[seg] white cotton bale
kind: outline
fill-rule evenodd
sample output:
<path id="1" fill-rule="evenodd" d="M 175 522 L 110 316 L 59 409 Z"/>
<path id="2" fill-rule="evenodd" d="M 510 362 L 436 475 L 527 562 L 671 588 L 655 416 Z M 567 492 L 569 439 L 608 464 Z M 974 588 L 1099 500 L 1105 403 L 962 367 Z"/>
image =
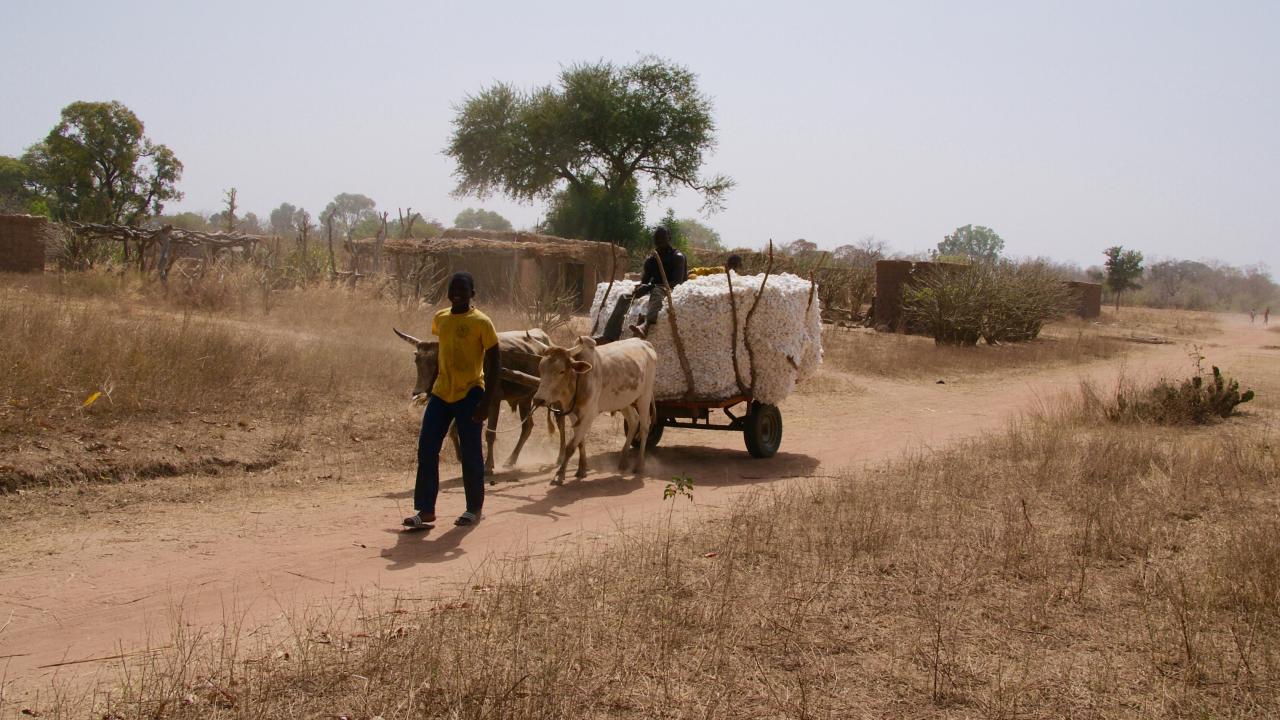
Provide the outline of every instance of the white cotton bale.
<path id="1" fill-rule="evenodd" d="M 743 338 L 747 315 L 765 277 L 733 275 L 733 294 L 738 316 L 738 370 L 741 381 L 761 403 L 778 404 L 790 394 L 797 383 L 815 374 L 822 360 L 820 307 L 816 296 L 810 306 L 810 281 L 786 273 L 768 276 L 763 295 L 751 322 L 750 335 L 758 366 L 753 389 L 750 357 Z M 672 294 L 680 333 L 693 378 L 693 395 L 699 398 L 720 399 L 739 394 L 731 350 L 734 326 L 727 280 L 723 274 L 696 278 L 677 287 Z M 659 357 L 655 383 L 656 397 L 670 400 L 686 395 L 686 379 L 677 354 L 665 305 L 656 324 L 647 334 Z M 592 325 L 601 330 L 620 298 L 630 295 L 638 283 L 625 280 L 614 282 L 606 308 L 601 309 L 607 282 L 599 285 L 592 308 Z M 634 303 L 627 324 L 644 311 L 647 298 Z"/>

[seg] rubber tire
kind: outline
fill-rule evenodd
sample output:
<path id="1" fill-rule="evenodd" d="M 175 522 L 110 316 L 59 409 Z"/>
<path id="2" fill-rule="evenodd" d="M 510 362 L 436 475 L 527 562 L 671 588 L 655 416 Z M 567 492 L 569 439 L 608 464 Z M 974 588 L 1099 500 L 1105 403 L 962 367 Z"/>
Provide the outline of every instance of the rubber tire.
<path id="1" fill-rule="evenodd" d="M 646 450 L 650 450 L 656 447 L 659 443 L 662 437 L 665 426 L 656 418 L 651 424 L 649 429 L 647 446 Z M 639 440 L 637 439 L 632 441 L 631 445 L 633 449 L 639 449 Z"/>
<path id="2" fill-rule="evenodd" d="M 781 446 L 783 426 L 781 413 L 777 407 L 753 401 L 749 412 L 745 419 L 743 432 L 747 450 L 752 457 L 763 459 L 773 457 Z"/>

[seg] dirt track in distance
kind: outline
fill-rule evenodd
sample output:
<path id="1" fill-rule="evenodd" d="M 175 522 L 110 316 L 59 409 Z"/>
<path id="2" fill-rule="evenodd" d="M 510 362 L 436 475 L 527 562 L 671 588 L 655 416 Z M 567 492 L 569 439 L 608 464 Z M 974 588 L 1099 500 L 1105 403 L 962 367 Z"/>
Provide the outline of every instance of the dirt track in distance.
<path id="1" fill-rule="evenodd" d="M 212 497 L 199 504 L 100 512 L 70 533 L 34 535 L 31 526 L 0 580 L 0 678 L 19 693 L 50 681 L 94 678 L 107 664 L 84 661 L 165 643 L 175 607 L 189 625 L 200 628 L 235 623 L 244 631 L 277 622 L 284 609 L 333 606 L 378 590 L 418 597 L 446 594 L 482 566 L 504 557 L 547 553 L 614 534 L 619 528 L 649 520 L 665 508 L 661 489 L 673 474 L 694 477 L 697 503 L 678 505 L 677 520 L 724 504 L 740 493 L 801 477 L 836 474 L 844 468 L 886 460 L 921 447 L 940 447 L 958 439 L 1001 428 L 1009 419 L 1090 379 L 1105 387 L 1123 373 L 1133 378 L 1188 372 L 1190 367 L 1185 344 L 1138 347 L 1126 357 L 1081 366 L 959 378 L 893 381 L 853 375 L 828 378 L 821 391 L 798 392 L 782 408 L 785 425 L 783 451 L 769 462 L 749 459 L 739 434 L 668 430 L 643 479 L 614 473 L 616 445 L 590 447 L 594 472 L 585 480 L 549 486 L 551 449 L 532 447 L 516 471 L 501 473 L 487 496 L 485 520 L 475 528 L 455 529 L 449 521 L 463 507 L 460 482 L 447 481 L 440 505 L 442 523 L 430 533 L 400 533 L 399 520 L 411 512 L 411 475 L 348 471 L 348 480 L 306 492 L 279 490 L 256 496 L 252 504 L 236 498 Z M 1211 361 L 1229 368 L 1244 355 L 1280 358 L 1273 335 L 1230 317 L 1205 351 Z M 499 439 L 499 458 L 510 448 L 510 434 Z M 545 438 L 545 429 L 538 427 L 534 440 Z"/>

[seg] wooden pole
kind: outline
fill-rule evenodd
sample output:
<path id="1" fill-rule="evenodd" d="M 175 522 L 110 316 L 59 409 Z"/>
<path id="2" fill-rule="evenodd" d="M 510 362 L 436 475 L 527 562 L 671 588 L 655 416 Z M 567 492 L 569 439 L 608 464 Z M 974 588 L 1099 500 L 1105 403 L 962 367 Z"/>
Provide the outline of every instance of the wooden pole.
<path id="1" fill-rule="evenodd" d="M 808 299 L 807 310 L 811 308 L 814 299 L 816 288 L 816 274 L 821 268 L 828 256 L 828 252 L 824 252 L 815 266 L 810 272 L 811 286 Z"/>
<path id="2" fill-rule="evenodd" d="M 667 295 L 667 304 L 670 323 L 677 354 L 686 382 L 687 389 L 685 395 L 686 399 L 694 397 L 695 393 L 692 373 L 685 352 L 683 343 L 679 331 L 671 289 L 661 258 L 655 249 L 652 253 L 658 267 Z"/>
<path id="3" fill-rule="evenodd" d="M 747 349 L 750 363 L 751 390 L 753 394 L 757 378 L 757 365 L 752 344 L 750 338 L 750 323 L 758 306 L 760 299 L 764 292 L 766 284 L 774 263 L 774 247 L 771 239 L 768 246 L 768 263 L 760 286 L 744 321 L 744 343 Z"/>
<path id="4" fill-rule="evenodd" d="M 738 339 L 738 322 L 736 306 L 736 301 L 732 285 L 732 271 L 726 267 L 725 270 L 728 287 L 731 308 L 732 326 L 731 354 L 735 376 L 735 381 L 740 393 L 746 395 L 747 389 L 742 379 L 740 371 L 737 349 Z"/>
<path id="5" fill-rule="evenodd" d="M 596 335 L 600 319 L 605 313 L 607 308 L 607 304 L 616 275 L 616 256 L 617 246 L 610 242 L 608 244 L 610 251 L 610 261 L 609 282 L 602 300 L 600 312 L 593 323 L 592 332 L 592 336 Z"/>

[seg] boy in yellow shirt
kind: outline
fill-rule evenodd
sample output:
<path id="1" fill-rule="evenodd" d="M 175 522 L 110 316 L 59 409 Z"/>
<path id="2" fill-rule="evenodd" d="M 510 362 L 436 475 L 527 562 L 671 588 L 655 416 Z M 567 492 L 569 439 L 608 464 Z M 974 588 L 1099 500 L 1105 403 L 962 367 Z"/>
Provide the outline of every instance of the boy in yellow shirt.
<path id="1" fill-rule="evenodd" d="M 470 305 L 475 293 L 473 276 L 461 271 L 451 277 L 448 288 L 451 307 L 437 312 L 432 322 L 432 333 L 439 338 L 437 369 L 423 418 L 418 449 L 418 464 L 414 497 L 415 514 L 402 522 L 409 529 L 429 529 L 436 518 L 435 509 L 439 488 L 439 454 L 451 423 L 456 425 L 460 445 L 466 510 L 454 523 L 460 526 L 472 525 L 480 519 L 484 498 L 484 463 L 482 443 L 482 426 L 491 405 L 500 402 L 500 358 L 497 335 L 490 318 Z M 486 379 L 491 389 L 486 393 Z"/>

